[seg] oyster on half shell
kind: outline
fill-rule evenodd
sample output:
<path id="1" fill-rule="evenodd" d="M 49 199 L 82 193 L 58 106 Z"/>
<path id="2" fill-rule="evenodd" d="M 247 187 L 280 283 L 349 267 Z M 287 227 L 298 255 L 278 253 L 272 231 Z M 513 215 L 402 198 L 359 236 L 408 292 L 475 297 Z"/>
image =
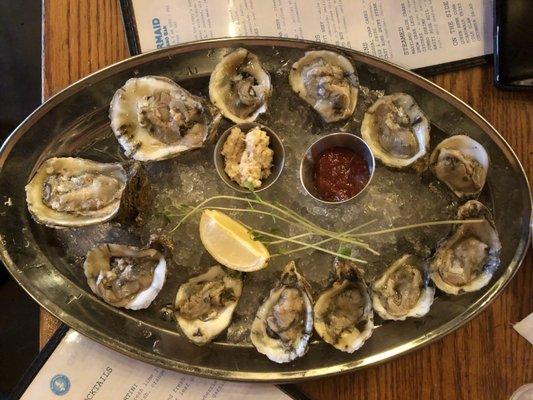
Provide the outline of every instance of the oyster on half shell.
<path id="1" fill-rule="evenodd" d="M 359 87 L 356 72 L 353 66 L 347 58 L 332 51 L 321 50 L 306 52 L 304 56 L 293 64 L 289 76 L 289 82 L 293 91 L 314 108 L 326 122 L 333 122 L 345 119 L 352 115 L 356 106 Z"/>
<path id="2" fill-rule="evenodd" d="M 159 293 L 165 281 L 167 265 L 165 259 L 161 253 L 154 249 L 140 249 L 136 247 L 118 244 L 106 244 L 97 246 L 88 252 L 83 266 L 88 285 L 95 294 L 109 304 L 118 307 L 134 310 L 147 308 Z"/>
<path id="3" fill-rule="evenodd" d="M 208 343 L 228 327 L 231 321 L 233 313 L 241 295 L 243 283 L 239 272 L 230 271 L 216 264 L 206 272 L 191 279 L 180 286 L 176 296 L 174 314 L 177 322 L 183 332 L 194 344 L 201 345 Z"/>
<path id="4" fill-rule="evenodd" d="M 367 287 L 354 264 L 344 260 L 336 259 L 334 264 L 336 277 L 332 285 L 320 295 L 314 307 L 315 329 L 325 342 L 344 352 L 352 353 L 361 347 L 372 334 L 374 327 L 372 306 Z"/>
<path id="5" fill-rule="evenodd" d="M 489 157 L 484 147 L 479 143 L 473 139 L 465 135 L 456 135 L 442 141 L 434 150 L 431 155 L 430 162 L 430 168 L 439 180 L 445 183 L 458 197 L 469 196 L 473 196 L 479 194 L 484 187 L 489 166 Z"/>
<path id="6" fill-rule="evenodd" d="M 471 200 L 458 208 L 457 219 L 483 219 L 481 223 L 464 223 L 455 227 L 451 235 L 440 244 L 430 265 L 431 273 L 431 278 L 437 287 L 443 291 L 454 295 L 478 290 L 486 285 L 492 277 L 500 262 L 501 243 L 489 210 L 481 203 L 475 200 Z"/>
<path id="7" fill-rule="evenodd" d="M 403 93 L 395 93 L 380 98 L 368 109 L 363 118 L 361 129 L 362 137 L 372 149 L 375 157 L 388 166 L 396 168 L 408 167 L 426 155 L 429 149 L 430 135 L 430 125 L 428 119 L 410 95 Z"/>
<path id="8" fill-rule="evenodd" d="M 100 223 L 110 220 L 117 214 L 121 205 L 121 200 L 128 181 L 128 174 L 121 164 L 115 163 L 101 163 L 81 158 L 63 157 L 55 157 L 47 160 L 41 165 L 25 188 L 28 208 L 33 218 L 38 222 L 51 227 L 77 227 Z"/>
<path id="9" fill-rule="evenodd" d="M 193 95 L 170 79 L 162 76 L 145 76 L 138 78 L 131 78 L 121 88 L 117 90 L 111 102 L 109 114 L 111 122 L 111 127 L 127 156 L 140 161 L 148 161 L 168 159 L 186 151 L 202 147 L 205 141 L 211 138 L 215 133 L 221 118 L 220 114 L 214 112 L 214 108 L 203 99 Z"/>
<path id="10" fill-rule="evenodd" d="M 253 122 L 261 114 L 266 112 L 268 100 L 272 93 L 271 78 L 256 55 L 243 48 L 238 48 L 222 58 L 211 74 L 209 85 L 209 94 L 211 102 L 216 106 L 225 117 L 237 123 Z"/>
<path id="11" fill-rule="evenodd" d="M 266 355 L 271 360 L 278 363 L 288 362 L 303 356 L 306 352 L 313 328 L 313 320 L 312 299 L 308 282 L 297 270 L 295 263 L 291 261 L 284 268 L 279 282 L 270 292 L 268 297 L 259 308 L 251 327 L 251 341 L 259 352 Z"/>
<path id="12" fill-rule="evenodd" d="M 413 255 L 405 254 L 393 263 L 372 285 L 372 300 L 374 309 L 381 318 L 388 320 L 404 320 L 408 317 L 421 317 L 427 314 L 434 299 L 435 289 L 429 285 L 430 280 L 428 267 L 425 261 Z"/>

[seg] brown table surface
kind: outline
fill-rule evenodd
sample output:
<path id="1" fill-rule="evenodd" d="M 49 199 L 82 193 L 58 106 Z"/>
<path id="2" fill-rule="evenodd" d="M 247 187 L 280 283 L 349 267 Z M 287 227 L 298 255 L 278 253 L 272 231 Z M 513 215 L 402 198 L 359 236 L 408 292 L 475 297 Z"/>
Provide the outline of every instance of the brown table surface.
<path id="1" fill-rule="evenodd" d="M 533 258 L 531 248 L 526 260 L 512 281 L 504 291 L 485 311 L 461 328 L 441 340 L 413 353 L 376 367 L 359 372 L 301 383 L 298 387 L 313 400 L 325 399 L 507 399 L 515 389 L 527 382 L 533 382 L 533 347 L 512 329 L 512 325 L 533 311 L 532 292 L 533 273 L 532 264 Z M 43 25 L 43 98 L 46 99 L 69 84 L 103 67 L 128 57 L 128 52 L 118 2 L 111 0 L 44 0 Z M 506 92 L 496 89 L 492 84 L 492 69 L 489 65 L 443 74 L 430 78 L 435 82 L 473 107 L 498 129 L 514 149 L 525 168 L 530 181 L 533 173 L 533 93 Z M 43 310 L 41 314 L 40 342 L 43 346 L 58 326 L 58 321 Z"/>

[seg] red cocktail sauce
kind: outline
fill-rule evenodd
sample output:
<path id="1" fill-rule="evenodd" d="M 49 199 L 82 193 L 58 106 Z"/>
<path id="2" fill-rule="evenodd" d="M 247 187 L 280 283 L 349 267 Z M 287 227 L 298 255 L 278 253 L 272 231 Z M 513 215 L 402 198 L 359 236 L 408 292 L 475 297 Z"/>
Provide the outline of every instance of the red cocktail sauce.
<path id="1" fill-rule="evenodd" d="M 362 190 L 368 182 L 370 174 L 368 166 L 365 160 L 351 149 L 342 147 L 333 147 L 322 152 L 318 157 L 314 165 L 314 183 L 319 198 L 326 201 L 341 201 L 346 200 L 354 196 Z"/>

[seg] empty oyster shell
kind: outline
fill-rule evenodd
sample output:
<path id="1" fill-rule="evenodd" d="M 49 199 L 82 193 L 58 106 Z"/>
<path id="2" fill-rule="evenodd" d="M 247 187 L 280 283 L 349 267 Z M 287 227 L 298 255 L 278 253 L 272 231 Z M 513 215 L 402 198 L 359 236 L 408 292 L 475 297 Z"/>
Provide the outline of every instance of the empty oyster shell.
<path id="1" fill-rule="evenodd" d="M 270 292 L 269 296 L 258 309 L 251 328 L 251 341 L 259 352 L 266 355 L 271 360 L 278 363 L 288 362 L 303 356 L 306 352 L 309 340 L 312 334 L 313 324 L 312 299 L 307 281 L 297 270 L 295 263 L 291 261 L 285 266 L 279 282 Z"/>
<path id="2" fill-rule="evenodd" d="M 177 156 L 183 152 L 197 148 L 202 147 L 205 141 L 215 133 L 221 118 L 220 114 L 215 113 L 205 100 L 193 95 L 170 79 L 165 77 L 157 76 L 145 76 L 138 78 L 131 78 L 121 88 L 117 90 L 111 102 L 109 115 L 111 120 L 111 127 L 127 156 L 140 161 L 162 160 Z"/>
<path id="3" fill-rule="evenodd" d="M 324 341 L 345 352 L 352 353 L 361 347 L 372 334 L 374 327 L 372 306 L 366 285 L 360 277 L 355 265 L 344 260 L 335 259 L 335 266 L 336 278 L 332 285 L 321 294 L 314 306 L 315 329 Z"/>
<path id="4" fill-rule="evenodd" d="M 326 122 L 333 122 L 348 118 L 353 114 L 357 103 L 358 89 L 358 80 L 355 69 L 347 58 L 335 52 L 322 50 L 306 52 L 304 56 L 293 64 L 289 76 L 289 81 L 293 91 L 314 108 Z"/>
<path id="5" fill-rule="evenodd" d="M 372 149 L 375 157 L 388 166 L 396 168 L 406 167 L 425 156 L 429 148 L 430 136 L 430 125 L 428 119 L 410 95 L 403 93 L 395 93 L 380 98 L 368 109 L 364 116 L 361 128 L 362 137 Z"/>
<path id="6" fill-rule="evenodd" d="M 166 262 L 162 254 L 154 249 L 140 249 L 136 247 L 117 244 L 101 244 L 88 252 L 84 264 L 84 272 L 89 286 L 94 293 L 108 303 L 116 307 L 122 307 L 127 309 L 136 310 L 147 308 L 159 293 L 165 281 L 166 273 Z"/>
<path id="7" fill-rule="evenodd" d="M 475 200 L 470 200 L 458 208 L 457 219 L 484 219 L 484 222 L 456 225 L 452 234 L 440 244 L 430 265 L 431 273 L 431 278 L 437 287 L 443 291 L 454 295 L 478 290 L 486 285 L 499 265 L 500 259 L 501 243 L 489 210 L 481 203 Z"/>
<path id="8" fill-rule="evenodd" d="M 430 168 L 440 181 L 444 182 L 458 197 L 478 195 L 484 187 L 489 166 L 489 158 L 487 153 L 482 145 L 470 137 L 463 135 L 456 135 L 444 140 L 435 148 L 430 157 Z"/>
<path id="9" fill-rule="evenodd" d="M 122 196 L 127 184 L 128 178 L 126 170 L 119 163 L 101 163 L 85 159 L 68 157 L 60 158 L 53 157 L 47 160 L 41 165 L 25 188 L 28 208 L 33 218 L 38 222 L 51 227 L 79 227 L 108 221 L 116 215 L 119 210 Z"/>
<path id="10" fill-rule="evenodd" d="M 216 66 L 211 75 L 209 85 L 209 94 L 211 101 L 221 112 L 227 118 L 237 123 L 253 122 L 258 116 L 266 111 L 268 100 L 272 92 L 272 87 L 270 77 L 257 56 L 245 49 L 239 48 L 224 56 Z"/>
<path id="11" fill-rule="evenodd" d="M 430 281 L 428 268 L 425 261 L 413 255 L 405 254 L 391 265 L 378 280 L 376 280 L 372 286 L 372 300 L 374 309 L 381 318 L 388 320 L 404 320 L 408 317 L 421 317 L 427 314 L 434 299 L 435 288 L 428 286 Z"/>
<path id="12" fill-rule="evenodd" d="M 235 308 L 241 295 L 243 285 L 240 273 L 236 272 L 231 272 L 216 264 L 206 272 L 193 278 L 181 285 L 176 295 L 174 315 L 178 324 L 185 335 L 195 344 L 202 345 L 209 342 L 229 326 Z"/>

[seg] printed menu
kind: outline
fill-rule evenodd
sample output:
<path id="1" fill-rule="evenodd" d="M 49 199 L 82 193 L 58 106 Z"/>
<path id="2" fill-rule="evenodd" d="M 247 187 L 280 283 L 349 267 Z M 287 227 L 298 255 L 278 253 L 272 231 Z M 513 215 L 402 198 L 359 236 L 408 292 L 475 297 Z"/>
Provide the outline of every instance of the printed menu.
<path id="1" fill-rule="evenodd" d="M 123 400 L 225 400 L 242 399 L 265 400 L 290 400 L 291 398 L 275 385 L 271 384 L 230 382 L 196 377 L 167 370 L 132 359 L 107 348 L 87 338 L 75 331 L 69 330 L 23 394 L 22 400 L 52 399 L 71 400 L 106 400 L 110 399 Z"/>
<path id="2" fill-rule="evenodd" d="M 408 68 L 418 68 L 478 57 L 492 53 L 492 0 L 163 0 L 155 2 L 151 0 L 131 0 L 141 53 L 147 51 L 179 43 L 216 37 L 265 36 L 300 38 L 338 45 L 358 50 L 396 63 Z"/>

